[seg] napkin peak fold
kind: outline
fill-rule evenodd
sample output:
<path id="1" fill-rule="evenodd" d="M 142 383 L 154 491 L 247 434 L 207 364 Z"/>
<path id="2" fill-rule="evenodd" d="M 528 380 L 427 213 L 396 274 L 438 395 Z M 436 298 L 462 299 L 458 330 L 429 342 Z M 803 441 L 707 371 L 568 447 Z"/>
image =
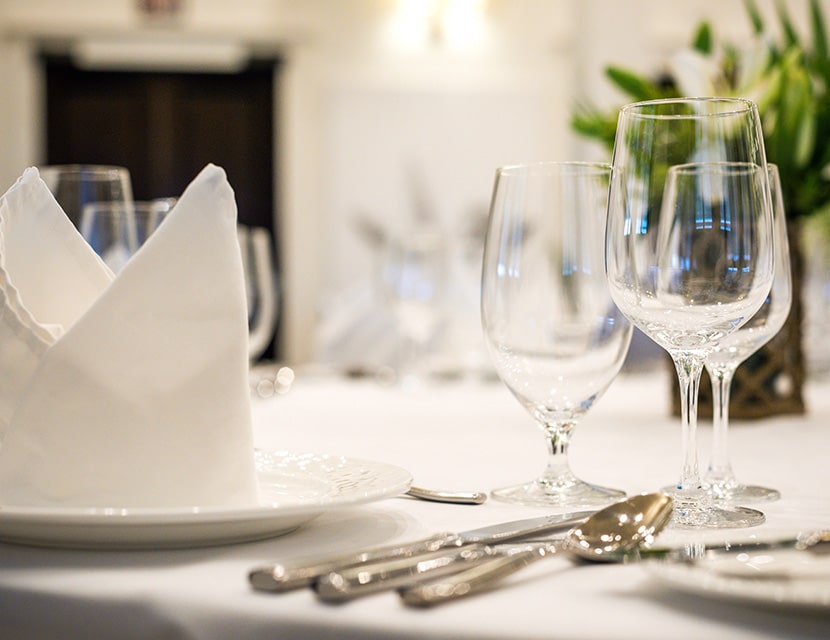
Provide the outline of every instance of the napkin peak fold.
<path id="1" fill-rule="evenodd" d="M 0 484 L 0 505 L 71 507 L 153 508 L 207 506 L 248 506 L 258 504 L 248 389 L 247 318 L 244 279 L 236 231 L 236 206 L 233 191 L 222 168 L 209 164 L 189 185 L 165 220 L 117 276 L 92 252 L 33 168 L 28 169 L 0 200 Z"/>

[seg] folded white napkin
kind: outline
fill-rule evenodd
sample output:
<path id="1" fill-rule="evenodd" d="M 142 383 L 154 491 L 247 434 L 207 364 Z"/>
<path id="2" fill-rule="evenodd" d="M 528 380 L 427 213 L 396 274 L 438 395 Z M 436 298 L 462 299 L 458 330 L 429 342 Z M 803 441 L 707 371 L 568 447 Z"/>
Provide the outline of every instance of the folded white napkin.
<path id="1" fill-rule="evenodd" d="M 237 240 L 235 197 L 223 170 L 210 164 L 192 182 L 167 218 L 117 277 L 89 248 L 32 167 L 0 199 L 0 505 L 95 507 L 155 507 L 234 506 L 257 504 L 247 371 L 247 312 L 240 252 Z"/>

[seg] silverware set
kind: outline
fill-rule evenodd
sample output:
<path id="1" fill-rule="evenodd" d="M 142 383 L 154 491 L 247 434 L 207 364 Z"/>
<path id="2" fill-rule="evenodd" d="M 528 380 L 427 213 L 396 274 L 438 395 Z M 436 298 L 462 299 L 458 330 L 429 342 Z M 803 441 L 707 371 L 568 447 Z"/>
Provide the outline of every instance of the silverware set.
<path id="1" fill-rule="evenodd" d="M 673 508 L 673 501 L 666 494 L 654 493 L 630 497 L 598 511 L 583 511 L 511 521 L 463 532 L 443 532 L 405 544 L 377 547 L 346 554 L 271 563 L 254 569 L 249 574 L 250 585 L 258 591 L 278 594 L 310 586 L 322 602 L 341 603 L 378 592 L 396 590 L 406 606 L 429 607 L 491 589 L 503 579 L 540 560 L 561 554 L 578 562 L 611 562 L 622 563 L 649 561 L 692 563 L 715 553 L 760 552 L 776 549 L 823 552 L 830 548 L 830 531 L 816 531 L 779 539 L 713 545 L 698 543 L 675 547 L 653 546 L 654 538 L 669 522 Z"/>
<path id="2" fill-rule="evenodd" d="M 585 520 L 592 512 L 582 511 L 513 521 L 458 533 L 444 532 L 405 544 L 372 548 L 349 554 L 294 561 L 272 563 L 252 570 L 249 575 L 250 584 L 256 591 L 283 592 L 310 586 L 319 592 L 319 587 L 325 582 L 321 599 L 343 600 L 405 583 L 404 576 L 410 580 L 431 572 L 433 576 L 470 566 L 465 563 L 495 555 L 495 546 L 527 538 L 560 533 Z M 368 577 L 362 581 L 366 588 L 350 587 L 355 582 L 352 578 L 355 571 L 361 571 Z M 336 585 L 347 585 L 344 589 L 337 589 Z"/>
<path id="3" fill-rule="evenodd" d="M 480 591 L 537 560 L 562 552 L 581 559 L 594 561 L 621 560 L 623 554 L 649 542 L 667 523 L 672 511 L 672 500 L 664 494 L 645 494 L 626 499 L 596 512 L 586 511 L 547 516 L 503 523 L 460 533 L 443 533 L 403 545 L 371 549 L 348 555 L 295 563 L 276 563 L 255 569 L 249 575 L 250 584 L 259 591 L 282 592 L 310 585 L 322 601 L 343 602 L 376 592 L 397 589 L 406 605 L 429 606 Z M 445 582 L 434 582 L 444 577 Z"/>

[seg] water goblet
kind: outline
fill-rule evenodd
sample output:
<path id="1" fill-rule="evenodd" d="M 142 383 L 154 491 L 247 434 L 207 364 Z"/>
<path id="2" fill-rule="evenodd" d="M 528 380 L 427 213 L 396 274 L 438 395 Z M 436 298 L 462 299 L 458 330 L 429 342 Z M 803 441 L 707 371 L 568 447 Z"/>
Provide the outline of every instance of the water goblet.
<path id="1" fill-rule="evenodd" d="M 705 359 L 721 339 L 738 329 L 758 311 L 769 292 L 773 277 L 773 227 L 762 130 L 756 105 L 749 100 L 726 98 L 682 98 L 630 104 L 620 111 L 615 141 L 606 238 L 607 273 L 613 298 L 629 319 L 671 355 L 677 373 L 681 397 L 682 461 L 680 479 L 671 492 L 675 505 L 672 522 L 673 527 L 706 528 L 751 526 L 763 520 L 763 514 L 752 509 L 715 504 L 704 487 L 698 466 L 696 439 L 698 387 Z"/>
<path id="2" fill-rule="evenodd" d="M 778 500 L 781 496 L 777 490 L 761 486 L 744 484 L 738 481 L 732 468 L 728 451 L 728 435 L 730 391 L 734 375 L 737 369 L 745 360 L 773 338 L 783 326 L 789 314 L 792 298 L 791 267 L 785 213 L 778 171 L 775 165 L 769 163 L 768 168 L 774 224 L 774 250 L 775 268 L 772 288 L 759 311 L 743 326 L 731 334 L 721 339 L 705 359 L 705 367 L 711 379 L 713 395 L 713 440 L 710 463 L 703 480 L 714 498 L 734 503 L 746 503 Z"/>
<path id="3" fill-rule="evenodd" d="M 578 422 L 603 394 L 621 368 L 631 340 L 632 327 L 611 300 L 604 272 L 604 233 L 610 166 L 604 163 L 550 162 L 501 168 L 496 172 L 483 259 L 481 316 L 487 347 L 498 376 L 543 430 L 548 449 L 548 465 L 542 474 L 529 482 L 492 491 L 493 498 L 523 504 L 567 508 L 605 505 L 625 495 L 624 491 L 593 485 L 578 478 L 570 468 L 567 451 Z"/>

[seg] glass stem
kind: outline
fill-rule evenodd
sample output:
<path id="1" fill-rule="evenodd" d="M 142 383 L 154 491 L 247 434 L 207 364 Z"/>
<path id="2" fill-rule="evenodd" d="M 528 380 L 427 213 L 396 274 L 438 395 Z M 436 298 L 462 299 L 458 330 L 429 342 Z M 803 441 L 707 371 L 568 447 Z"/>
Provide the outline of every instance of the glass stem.
<path id="1" fill-rule="evenodd" d="M 422 349 L 420 341 L 416 338 L 404 332 L 400 337 L 399 348 L 398 368 L 397 373 L 398 381 L 404 386 L 415 386 L 421 374 L 420 370 Z"/>
<path id="2" fill-rule="evenodd" d="M 728 450 L 728 433 L 730 393 L 731 385 L 734 374 L 734 368 L 726 367 L 710 367 L 708 369 L 712 382 L 713 406 L 713 438 L 711 458 L 706 478 L 712 484 L 724 485 L 734 479 L 734 474 L 732 470 Z"/>
<path id="3" fill-rule="evenodd" d="M 696 441 L 698 398 L 699 383 L 703 366 L 702 359 L 695 354 L 683 353 L 672 354 L 680 387 L 682 438 L 682 450 L 683 464 L 677 489 L 682 493 L 698 493 L 703 489 L 699 471 Z"/>
<path id="4" fill-rule="evenodd" d="M 559 481 L 571 477 L 571 473 L 568 456 L 568 451 L 570 440 L 570 436 L 575 426 L 575 423 L 566 423 L 547 426 L 545 430 L 548 449 L 548 456 L 545 477 L 553 481 Z"/>

